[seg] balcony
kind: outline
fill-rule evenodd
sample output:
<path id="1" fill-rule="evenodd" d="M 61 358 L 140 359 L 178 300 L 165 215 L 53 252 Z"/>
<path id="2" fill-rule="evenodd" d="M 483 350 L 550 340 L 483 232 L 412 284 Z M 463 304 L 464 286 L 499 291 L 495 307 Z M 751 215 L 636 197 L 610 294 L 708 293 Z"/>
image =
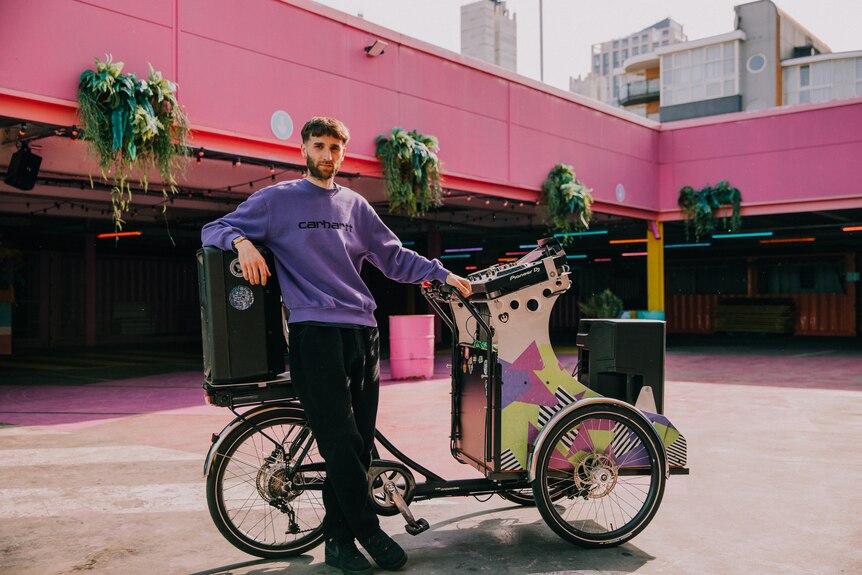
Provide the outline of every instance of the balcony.
<path id="1" fill-rule="evenodd" d="M 654 79 L 631 82 L 621 86 L 619 100 L 622 106 L 636 105 L 660 99 L 660 78 L 652 78 Z"/>

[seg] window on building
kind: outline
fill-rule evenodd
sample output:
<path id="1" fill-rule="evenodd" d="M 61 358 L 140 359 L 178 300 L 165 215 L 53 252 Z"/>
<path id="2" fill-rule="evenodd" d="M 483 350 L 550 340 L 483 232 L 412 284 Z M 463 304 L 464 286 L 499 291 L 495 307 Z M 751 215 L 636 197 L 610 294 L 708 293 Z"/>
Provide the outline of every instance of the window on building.
<path id="1" fill-rule="evenodd" d="M 647 43 L 649 39 L 647 33 L 643 33 L 641 37 L 641 42 L 645 44 L 646 43 Z"/>
<path id="2" fill-rule="evenodd" d="M 614 51 L 613 54 L 613 68 L 615 69 L 619 67 L 620 65 L 620 61 L 619 57 L 620 55 L 619 51 Z"/>
<path id="3" fill-rule="evenodd" d="M 602 75 L 608 75 L 609 73 L 609 54 L 607 53 L 603 53 L 602 56 Z"/>
<path id="4" fill-rule="evenodd" d="M 596 76 L 600 74 L 601 66 L 601 59 L 599 55 L 594 55 L 593 58 L 593 72 Z"/>
<path id="5" fill-rule="evenodd" d="M 747 293 L 747 262 L 741 262 L 725 262 L 717 264 L 675 266 L 667 268 L 667 293 L 674 295 L 704 295 L 719 294 L 723 295 Z"/>
<path id="6" fill-rule="evenodd" d="M 638 46 L 634 46 L 632 49 L 632 55 L 635 56 L 639 55 L 639 48 Z M 859 61 L 862 62 L 862 60 Z"/>
<path id="7" fill-rule="evenodd" d="M 799 69 L 799 90 L 798 99 L 799 103 L 820 102 L 832 99 L 833 75 L 833 61 L 826 61 L 824 62 L 819 62 L 809 65 L 802 65 Z"/>
<path id="8" fill-rule="evenodd" d="M 738 94 L 738 78 L 736 50 L 736 42 L 721 44 L 677 52 L 671 55 L 663 56 L 661 74 L 662 80 L 661 106 L 669 106 Z"/>
<path id="9" fill-rule="evenodd" d="M 662 32 L 662 36 L 664 37 L 668 37 L 669 35 L 669 31 L 668 29 L 664 29 Z"/>
<path id="10" fill-rule="evenodd" d="M 622 39 L 621 44 L 622 47 L 624 48 L 628 47 L 628 38 L 624 38 L 626 39 Z"/>
<path id="11" fill-rule="evenodd" d="M 652 50 L 654 51 L 659 48 L 660 44 L 658 42 L 654 42 L 653 44 L 652 42 Z"/>
<path id="12" fill-rule="evenodd" d="M 613 48 L 615 49 L 619 48 L 619 40 L 614 40 L 613 43 Z"/>
<path id="13" fill-rule="evenodd" d="M 628 57 L 629 53 L 628 49 L 623 49 L 621 52 L 621 62 L 624 62 Z"/>
<path id="14" fill-rule="evenodd" d="M 784 260 L 759 262 L 757 266 L 758 280 L 758 293 L 773 295 L 807 293 L 844 293 L 844 260 L 839 257 L 812 260 Z"/>
<path id="15" fill-rule="evenodd" d="M 755 74 L 761 72 L 765 68 L 766 64 L 766 59 L 764 54 L 758 54 L 750 56 L 747 62 L 746 66 L 748 71 Z"/>
<path id="16" fill-rule="evenodd" d="M 620 75 L 619 77 L 618 75 L 613 77 L 613 97 L 615 100 L 619 98 L 619 85 Z"/>

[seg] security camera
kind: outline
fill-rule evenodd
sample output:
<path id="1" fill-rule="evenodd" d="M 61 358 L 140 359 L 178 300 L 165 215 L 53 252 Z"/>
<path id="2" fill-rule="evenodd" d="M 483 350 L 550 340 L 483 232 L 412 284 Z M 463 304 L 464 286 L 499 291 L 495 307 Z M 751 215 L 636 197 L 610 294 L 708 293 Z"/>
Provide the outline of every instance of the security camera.
<path id="1" fill-rule="evenodd" d="M 365 47 L 364 49 L 366 53 L 369 57 L 375 57 L 380 55 L 384 53 L 385 48 L 387 47 L 388 43 L 379 39 L 375 39 L 373 43 Z"/>

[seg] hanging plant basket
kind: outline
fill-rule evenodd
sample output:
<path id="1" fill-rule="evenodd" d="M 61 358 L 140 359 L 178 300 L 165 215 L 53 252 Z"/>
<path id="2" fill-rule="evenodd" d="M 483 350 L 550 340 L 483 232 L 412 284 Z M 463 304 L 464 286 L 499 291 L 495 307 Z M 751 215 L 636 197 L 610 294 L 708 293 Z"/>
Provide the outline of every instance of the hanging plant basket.
<path id="1" fill-rule="evenodd" d="M 707 186 L 698 191 L 688 185 L 680 189 L 678 203 L 685 218 L 687 239 L 691 227 L 693 227 L 696 241 L 705 236 L 710 234 L 715 230 L 721 208 L 729 206 L 731 214 L 729 218 L 725 215 L 721 216 L 722 224 L 722 229 L 732 232 L 738 231 L 741 226 L 740 206 L 742 198 L 738 189 L 730 186 L 727 181 L 722 180 L 715 187 Z"/>
<path id="2" fill-rule="evenodd" d="M 162 193 L 165 197 L 176 192 L 177 175 L 183 165 L 182 159 L 188 155 L 186 144 L 189 134 L 188 119 L 176 99 L 176 84 L 166 79 L 150 65 L 150 72 L 147 80 L 140 80 L 133 74 L 122 74 L 123 62 L 113 62 L 111 56 L 107 55 L 105 61 L 96 60 L 96 70 L 84 70 L 80 77 L 78 89 L 79 111 L 83 128 L 82 138 L 88 142 L 101 170 L 102 177 L 113 185 L 111 196 L 115 229 L 122 230 L 123 216 L 129 209 L 132 199 L 131 175 L 134 171 L 144 190 L 148 189 L 148 172 L 156 168 L 161 176 Z"/>
<path id="3" fill-rule="evenodd" d="M 541 202 L 545 207 L 545 223 L 551 232 L 564 234 L 588 229 L 591 218 L 591 206 L 593 202 L 592 190 L 579 181 L 572 167 L 564 164 L 557 164 L 549 173 L 542 187 L 542 197 Z"/>
<path id="4" fill-rule="evenodd" d="M 403 211 L 410 217 L 422 216 L 431 209 L 441 205 L 441 167 L 437 154 L 439 149 L 437 137 L 420 134 L 415 130 L 408 132 L 400 128 L 395 128 L 389 136 L 381 135 L 375 139 L 376 149 L 375 155 L 382 162 L 384 180 L 389 196 L 389 212 Z"/>

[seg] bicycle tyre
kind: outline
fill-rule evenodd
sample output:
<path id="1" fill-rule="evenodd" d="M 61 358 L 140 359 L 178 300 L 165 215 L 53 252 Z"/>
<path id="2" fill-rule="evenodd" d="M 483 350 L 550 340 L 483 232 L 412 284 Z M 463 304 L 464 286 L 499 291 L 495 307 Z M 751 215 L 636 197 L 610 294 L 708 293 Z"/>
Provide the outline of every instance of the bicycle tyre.
<path id="1" fill-rule="evenodd" d="M 608 404 L 596 404 L 577 409 L 558 421 L 549 423 L 552 427 L 538 454 L 537 472 L 533 484 L 533 494 L 542 517 L 554 532 L 569 542 L 584 547 L 600 547 L 617 546 L 633 538 L 649 524 L 659 507 L 666 484 L 665 463 L 656 436 L 646 423 L 624 407 Z"/>
<path id="2" fill-rule="evenodd" d="M 228 541 L 242 551 L 263 558 L 283 558 L 299 555 L 320 544 L 323 539 L 322 522 L 324 514 L 321 488 L 325 475 L 322 461 L 302 410 L 297 407 L 286 407 L 263 412 L 240 424 L 228 434 L 216 453 L 207 481 L 206 492 L 209 511 L 216 526 Z M 277 440 L 287 453 L 305 428 L 309 432 L 308 439 L 312 444 L 292 482 L 284 480 L 292 462 L 278 455 L 274 443 L 262 435 L 260 431 Z"/>

